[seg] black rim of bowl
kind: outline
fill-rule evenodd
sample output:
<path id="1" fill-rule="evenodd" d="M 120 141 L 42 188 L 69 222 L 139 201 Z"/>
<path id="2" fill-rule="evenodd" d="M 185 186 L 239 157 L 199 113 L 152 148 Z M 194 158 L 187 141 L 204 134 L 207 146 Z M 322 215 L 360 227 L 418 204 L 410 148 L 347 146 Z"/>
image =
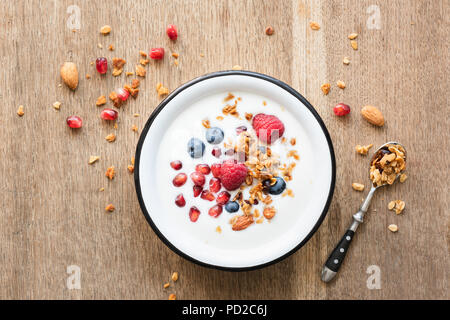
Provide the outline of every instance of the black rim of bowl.
<path id="1" fill-rule="evenodd" d="M 291 255 L 298 250 L 311 238 L 321 225 L 327 213 L 334 193 L 336 170 L 335 155 L 331 139 L 328 131 L 322 119 L 314 108 L 301 94 L 285 83 L 270 76 L 264 74 L 248 71 L 239 71 L 232 70 L 228 71 L 220 71 L 207 74 L 194 79 L 182 85 L 172 92 L 161 102 L 148 119 L 144 128 L 141 134 L 136 148 L 134 176 L 136 192 L 141 209 L 147 221 L 153 230 L 162 241 L 166 245 L 173 251 L 182 257 L 201 266 L 222 270 L 231 271 L 248 271 L 263 268 L 281 261 Z M 302 102 L 309 110 L 313 115 L 320 126 L 327 141 L 332 163 L 332 178 L 327 200 L 324 208 L 318 220 L 311 231 L 308 234 L 300 243 L 288 252 L 277 258 L 268 262 L 262 264 L 246 267 L 227 267 L 210 264 L 200 261 L 186 254 L 173 245 L 160 231 L 154 223 L 144 203 L 141 191 L 139 172 L 140 157 L 144 141 L 151 126 L 161 110 L 178 94 L 184 90 L 202 81 L 217 77 L 228 76 L 230 75 L 237 75 L 253 77 L 268 81 L 282 88 Z"/>

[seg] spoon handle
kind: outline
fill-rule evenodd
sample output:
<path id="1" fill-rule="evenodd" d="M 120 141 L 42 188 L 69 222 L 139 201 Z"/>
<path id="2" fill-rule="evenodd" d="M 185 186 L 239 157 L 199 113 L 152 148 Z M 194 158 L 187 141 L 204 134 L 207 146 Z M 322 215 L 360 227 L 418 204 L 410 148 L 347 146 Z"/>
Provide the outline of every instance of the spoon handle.
<path id="1" fill-rule="evenodd" d="M 326 261 L 322 271 L 321 277 L 322 281 L 327 282 L 331 281 L 334 277 L 341 266 L 349 248 L 350 244 L 357 229 L 359 224 L 363 222 L 363 218 L 369 207 L 373 196 L 377 188 L 373 186 L 372 187 L 365 200 L 361 206 L 359 211 L 353 215 L 353 221 L 349 228 L 339 242 L 330 255 Z"/>

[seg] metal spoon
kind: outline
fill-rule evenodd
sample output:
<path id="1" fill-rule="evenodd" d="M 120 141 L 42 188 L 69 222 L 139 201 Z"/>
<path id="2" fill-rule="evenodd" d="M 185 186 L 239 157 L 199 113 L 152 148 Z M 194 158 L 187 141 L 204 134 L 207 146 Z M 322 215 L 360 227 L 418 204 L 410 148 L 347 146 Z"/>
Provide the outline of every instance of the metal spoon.
<path id="1" fill-rule="evenodd" d="M 386 185 L 386 183 L 380 186 L 376 186 L 371 182 L 372 186 L 366 198 L 357 213 L 353 215 L 353 221 L 352 223 L 338 244 L 334 249 L 325 263 L 322 270 L 321 277 L 322 281 L 327 282 L 331 281 L 335 276 L 339 269 L 345 257 L 350 245 L 352 239 L 359 225 L 363 222 L 363 218 L 369 207 L 373 196 L 375 192 L 378 188 Z M 405 151 L 405 163 L 406 161 L 406 149 L 400 143 L 396 142 L 387 142 L 377 149 L 374 155 L 371 159 L 371 163 L 374 158 L 378 153 L 381 149 L 387 149 L 387 145 L 398 145 L 402 147 Z M 396 179 L 400 176 L 400 172 L 396 177 Z"/>

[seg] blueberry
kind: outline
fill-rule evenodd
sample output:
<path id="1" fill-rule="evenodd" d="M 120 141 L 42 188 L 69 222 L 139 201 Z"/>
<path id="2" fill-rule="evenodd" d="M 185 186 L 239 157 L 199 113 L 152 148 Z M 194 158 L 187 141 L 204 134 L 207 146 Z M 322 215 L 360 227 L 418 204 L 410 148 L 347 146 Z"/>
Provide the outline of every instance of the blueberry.
<path id="1" fill-rule="evenodd" d="M 187 146 L 187 150 L 191 157 L 194 158 L 200 158 L 202 157 L 205 150 L 205 144 L 200 140 L 196 138 L 191 138 L 188 143 Z"/>
<path id="2" fill-rule="evenodd" d="M 259 146 L 258 148 L 261 153 L 264 154 L 266 153 L 266 147 L 262 146 Z"/>
<path id="3" fill-rule="evenodd" d="M 213 128 L 209 128 L 206 132 L 206 139 L 208 143 L 214 144 L 218 144 L 222 142 L 224 138 L 224 133 L 220 128 L 216 127 L 211 127 Z"/>
<path id="4" fill-rule="evenodd" d="M 237 212 L 239 209 L 239 203 L 235 201 L 230 201 L 226 203 L 225 206 L 226 211 L 230 213 Z"/>
<path id="5" fill-rule="evenodd" d="M 285 190 L 286 186 L 286 184 L 284 180 L 280 177 L 273 177 L 277 180 L 276 181 L 273 185 L 271 179 L 268 179 L 263 181 L 264 190 L 268 192 L 269 194 L 276 195 L 280 194 Z"/>

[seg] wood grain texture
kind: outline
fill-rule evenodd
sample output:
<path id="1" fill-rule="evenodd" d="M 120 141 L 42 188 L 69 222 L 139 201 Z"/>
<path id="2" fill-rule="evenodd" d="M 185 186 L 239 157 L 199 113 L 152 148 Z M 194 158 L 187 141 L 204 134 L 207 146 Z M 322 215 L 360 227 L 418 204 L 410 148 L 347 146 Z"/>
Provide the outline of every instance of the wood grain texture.
<path id="1" fill-rule="evenodd" d="M 369 0 L 309 1 L 129 1 L 35 1 L 5 2 L 0 17 L 0 56 L 4 76 L 0 78 L 0 171 L 1 181 L 0 213 L 0 299 L 165 299 L 172 291 L 181 299 L 392 299 L 449 299 L 449 250 L 448 180 L 449 156 L 448 107 L 449 23 L 449 3 L 445 1 L 375 1 Z M 301 92 L 317 109 L 330 131 L 337 156 L 337 181 L 335 195 L 328 215 L 318 232 L 298 253 L 273 266 L 252 272 L 234 273 L 205 269 L 179 258 L 161 242 L 146 223 L 136 199 L 133 179 L 127 169 L 139 136 L 130 129 L 134 123 L 140 130 L 159 101 L 154 88 L 159 81 L 171 89 L 204 73 L 231 68 L 236 63 L 249 70 L 270 74 L 290 84 Z M 363 195 L 350 189 L 352 181 L 367 182 L 368 159 L 354 153 L 354 145 L 372 143 L 376 146 L 390 140 L 398 140 L 407 147 L 409 180 L 380 191 L 375 198 L 365 223 L 358 232 L 339 276 L 334 283 L 326 285 L 320 281 L 319 272 L 329 253 L 345 230 Z M 162 63 L 151 63 L 137 99 L 128 102 L 122 111 L 117 130 L 99 119 L 95 99 L 124 84 L 126 76 L 101 78 L 90 63 L 100 56 L 126 58 L 125 71 L 132 71 L 139 59 L 138 51 L 162 45 L 168 53 L 178 51 L 180 64 L 176 68 L 168 54 Z M 59 66 L 69 59 L 79 66 L 80 84 L 75 92 L 59 86 Z M 378 106 L 387 118 L 385 128 L 375 128 L 360 118 L 359 111 L 366 103 Z M 67 26 L 67 7 L 74 4 L 81 8 L 81 29 L 74 33 Z M 66 269 L 70 264 L 81 267 L 81 290 L 68 290 Z M 366 25 L 368 6 L 378 4 L 381 14 L 381 30 L 369 30 Z M 368 290 L 366 268 L 377 264 L 381 270 L 381 290 Z M 78 131 L 68 130 L 64 118 L 77 113 L 84 119 L 84 127 Z M 405 213 L 398 216 L 386 210 L 388 202 L 394 198 L 406 201 Z M 340 101 L 352 106 L 352 113 L 344 119 L 334 117 L 332 107 Z M 169 22 L 178 25 L 180 36 L 176 43 L 170 42 L 164 31 Z M 168 290 L 162 288 L 173 270 L 179 272 L 180 280 Z M 347 34 L 358 32 L 358 52 L 351 49 Z M 117 176 L 112 182 L 103 173 L 110 164 L 116 166 Z M 105 37 L 97 32 L 105 23 L 112 26 L 113 32 Z M 333 85 L 329 96 L 322 95 L 320 85 L 328 81 Z M 111 132 L 117 133 L 117 141 L 109 144 L 103 138 Z M 87 162 L 90 155 L 100 155 L 100 161 L 90 167 Z M 104 207 L 113 202 L 117 209 L 113 214 L 105 214 Z M 309 27 L 309 21 L 318 21 L 322 29 L 313 32 Z M 391 223 L 399 225 L 399 232 L 393 235 L 386 227 Z M 25 115 L 20 118 L 15 113 L 20 103 L 25 106 Z M 348 87 L 344 91 L 335 86 L 337 80 L 344 80 Z M 276 29 L 270 38 L 263 31 L 270 24 Z M 59 113 L 50 106 L 56 101 L 63 102 Z M 341 63 L 345 55 L 352 61 L 347 67 Z M 106 49 L 109 43 L 117 47 L 113 53 Z M 84 78 L 87 72 L 93 76 L 88 80 Z"/>

